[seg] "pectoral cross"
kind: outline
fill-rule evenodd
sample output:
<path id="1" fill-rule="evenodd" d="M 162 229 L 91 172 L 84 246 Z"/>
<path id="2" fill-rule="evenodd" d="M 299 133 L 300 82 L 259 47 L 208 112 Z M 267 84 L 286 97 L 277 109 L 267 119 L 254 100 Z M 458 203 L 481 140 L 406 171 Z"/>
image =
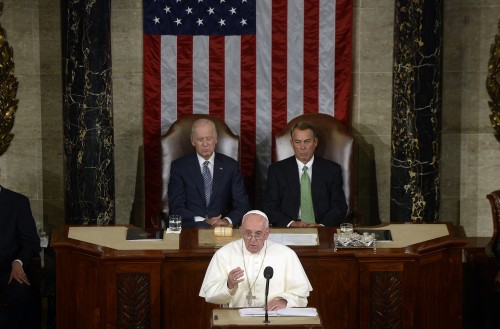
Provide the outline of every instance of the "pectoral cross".
<path id="1" fill-rule="evenodd" d="M 251 291 L 249 291 L 246 297 L 247 302 L 248 306 L 252 306 L 252 300 L 257 298 L 255 297 L 257 296 L 253 296 Z"/>

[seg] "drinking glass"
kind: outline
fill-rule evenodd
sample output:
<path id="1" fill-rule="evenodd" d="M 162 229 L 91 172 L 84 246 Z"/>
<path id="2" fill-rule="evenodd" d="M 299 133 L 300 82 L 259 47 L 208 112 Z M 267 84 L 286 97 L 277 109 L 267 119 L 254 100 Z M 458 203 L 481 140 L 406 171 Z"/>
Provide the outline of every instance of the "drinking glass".
<path id="1" fill-rule="evenodd" d="M 348 234 L 353 233 L 353 225 L 350 223 L 343 223 L 341 224 L 340 225 L 340 229 L 341 233 L 345 233 Z"/>
<path id="2" fill-rule="evenodd" d="M 179 215 L 170 215 L 169 218 L 169 229 L 173 231 L 180 231 L 181 229 L 182 217 Z"/>

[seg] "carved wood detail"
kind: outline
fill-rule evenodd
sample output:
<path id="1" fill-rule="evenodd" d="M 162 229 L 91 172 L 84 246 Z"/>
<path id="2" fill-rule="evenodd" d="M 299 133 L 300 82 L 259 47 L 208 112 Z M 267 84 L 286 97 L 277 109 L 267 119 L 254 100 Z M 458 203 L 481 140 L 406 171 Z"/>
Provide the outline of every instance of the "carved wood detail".
<path id="1" fill-rule="evenodd" d="M 145 328 L 150 328 L 151 321 L 150 316 L 151 312 L 150 305 L 150 275 L 147 273 L 119 273 L 117 276 L 117 328 L 132 328 L 136 329 Z"/>
<path id="2" fill-rule="evenodd" d="M 371 307 L 370 311 L 371 315 L 371 328 L 375 329 L 380 328 L 388 329 L 389 328 L 402 328 L 403 324 L 402 319 L 402 308 L 403 304 L 402 295 L 402 281 L 400 275 L 394 272 L 372 272 L 370 278 L 370 285 L 371 289 L 370 293 Z"/>

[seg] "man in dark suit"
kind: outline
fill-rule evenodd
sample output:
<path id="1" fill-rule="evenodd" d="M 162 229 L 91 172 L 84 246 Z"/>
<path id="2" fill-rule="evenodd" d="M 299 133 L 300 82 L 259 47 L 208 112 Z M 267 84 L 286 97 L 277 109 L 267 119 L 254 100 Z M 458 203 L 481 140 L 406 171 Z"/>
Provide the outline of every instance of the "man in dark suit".
<path id="1" fill-rule="evenodd" d="M 268 214 L 270 220 L 274 226 L 291 227 L 337 226 L 344 221 L 347 210 L 346 199 L 343 190 L 341 167 L 333 162 L 314 155 L 315 150 L 318 142 L 315 127 L 306 122 L 299 122 L 291 129 L 291 144 L 296 155 L 270 165 L 268 170 L 267 181 L 267 189 L 264 207 L 264 212 Z"/>
<path id="2" fill-rule="evenodd" d="M 0 292 L 5 298 L 9 306 L 7 324 L 6 328 L 34 328 L 36 324 L 34 311 L 36 307 L 33 303 L 33 294 L 40 294 L 30 286 L 30 274 L 27 269 L 33 258 L 41 250 L 40 241 L 32 214 L 28 198 L 20 194 L 0 186 Z"/>
<path id="3" fill-rule="evenodd" d="M 215 152 L 215 147 L 217 143 L 217 132 L 214 123 L 207 119 L 199 119 L 192 124 L 191 142 L 197 151 L 172 162 L 168 187 L 169 213 L 182 216 L 183 227 L 201 227 L 239 225 L 243 216 L 250 208 L 249 200 L 244 186 L 243 179 L 237 161 L 225 155 Z"/>

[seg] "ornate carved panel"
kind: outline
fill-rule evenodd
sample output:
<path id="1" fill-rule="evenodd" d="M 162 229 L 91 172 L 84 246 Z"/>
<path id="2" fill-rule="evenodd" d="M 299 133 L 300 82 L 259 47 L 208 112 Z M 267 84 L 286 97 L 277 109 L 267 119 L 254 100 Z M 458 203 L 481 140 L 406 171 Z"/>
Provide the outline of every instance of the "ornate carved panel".
<path id="1" fill-rule="evenodd" d="M 148 273 L 121 273 L 117 275 L 117 328 L 131 328 L 138 329 L 145 328 L 150 328 L 151 321 L 150 316 L 151 312 L 150 305 L 150 277 Z"/>
<path id="2" fill-rule="evenodd" d="M 488 64 L 488 73 L 486 83 L 486 87 L 489 95 L 491 99 L 488 103 L 491 111 L 490 120 L 493 127 L 495 131 L 495 136 L 499 142 L 500 140 L 500 34 L 496 34 L 494 43 L 490 46 L 490 58 Z M 499 33 L 500 31 L 500 22 L 499 20 L 498 25 Z"/>
<path id="3" fill-rule="evenodd" d="M 13 49 L 9 45 L 7 39 L 6 32 L 0 24 L 0 81 L 2 81 L 0 88 L 0 155 L 2 155 L 8 148 L 14 136 L 10 131 L 13 127 L 18 104 L 18 100 L 16 98 L 18 83 L 14 73 Z M 0 17 L 3 11 L 3 3 L 0 2 Z"/>
<path id="4" fill-rule="evenodd" d="M 389 328 L 402 328 L 402 307 L 403 303 L 402 298 L 402 284 L 400 275 L 398 273 L 390 272 L 371 272 L 370 282 L 371 292 L 370 290 L 371 307 L 370 311 L 371 315 L 371 328 L 375 329 L 380 328 L 388 329 Z"/>

